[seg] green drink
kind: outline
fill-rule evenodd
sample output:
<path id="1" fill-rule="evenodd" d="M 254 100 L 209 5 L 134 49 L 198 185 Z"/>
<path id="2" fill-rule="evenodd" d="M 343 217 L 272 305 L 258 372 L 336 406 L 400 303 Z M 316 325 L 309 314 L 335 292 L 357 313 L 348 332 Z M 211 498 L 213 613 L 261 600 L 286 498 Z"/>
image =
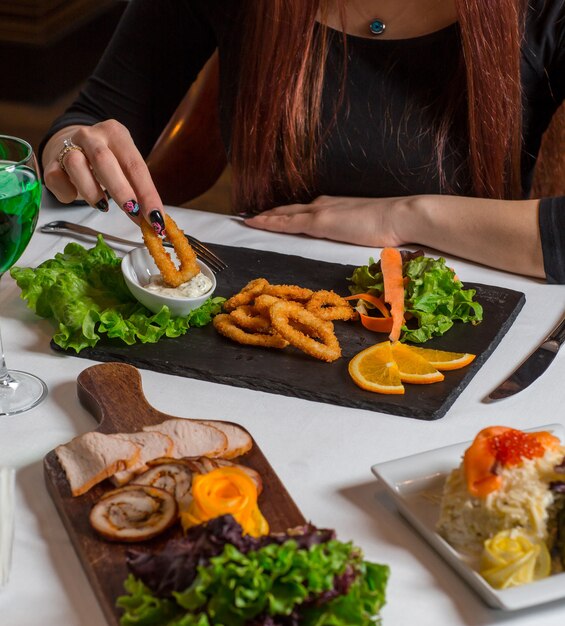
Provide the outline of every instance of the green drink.
<path id="1" fill-rule="evenodd" d="M 0 135 L 0 278 L 20 257 L 29 243 L 35 228 L 38 217 L 42 190 L 38 172 L 37 161 L 30 144 L 23 140 L 15 137 Z M 39 404 L 47 395 L 47 387 L 43 381 L 36 376 L 27 372 L 7 369 L 0 335 L 0 416 L 14 415 L 28 410 Z"/>
<path id="2" fill-rule="evenodd" d="M 36 225 L 39 211 L 41 196 L 41 185 L 34 170 L 24 166 L 16 166 L 12 168 L 0 169 L 0 275 L 12 266 L 22 254 L 30 240 Z M 0 161 L 0 167 L 5 164 Z"/>

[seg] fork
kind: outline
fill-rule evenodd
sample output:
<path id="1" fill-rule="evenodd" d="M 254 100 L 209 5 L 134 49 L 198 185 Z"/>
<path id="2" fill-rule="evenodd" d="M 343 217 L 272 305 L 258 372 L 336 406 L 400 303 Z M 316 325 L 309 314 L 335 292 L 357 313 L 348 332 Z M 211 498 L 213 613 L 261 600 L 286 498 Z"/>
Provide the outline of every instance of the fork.
<path id="1" fill-rule="evenodd" d="M 67 234 L 71 233 L 91 236 L 95 237 L 101 234 L 104 240 L 131 246 L 142 247 L 144 243 L 129 240 L 101 232 L 85 226 L 62 220 L 57 220 L 46 224 L 40 227 L 40 232 L 47 233 Z M 186 238 L 193 248 L 198 258 L 207 263 L 216 275 L 229 266 L 208 247 L 199 240 L 190 235 L 185 234 Z M 173 247 L 167 240 L 162 243 L 168 247 Z"/>

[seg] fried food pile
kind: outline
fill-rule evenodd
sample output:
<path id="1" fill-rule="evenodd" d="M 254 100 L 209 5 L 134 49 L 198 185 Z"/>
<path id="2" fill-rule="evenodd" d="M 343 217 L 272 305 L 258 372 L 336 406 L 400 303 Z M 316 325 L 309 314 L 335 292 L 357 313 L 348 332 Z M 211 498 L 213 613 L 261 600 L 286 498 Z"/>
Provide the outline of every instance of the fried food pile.
<path id="1" fill-rule="evenodd" d="M 219 333 L 241 344 L 282 349 L 291 345 L 316 358 L 328 362 L 336 361 L 341 355 L 341 348 L 334 331 L 333 320 L 351 320 L 356 316 L 356 312 L 345 299 L 332 291 L 324 290 L 315 291 L 295 285 L 272 285 L 264 278 L 258 278 L 251 281 L 238 293 L 224 302 L 224 313 L 216 316 L 212 322 Z"/>

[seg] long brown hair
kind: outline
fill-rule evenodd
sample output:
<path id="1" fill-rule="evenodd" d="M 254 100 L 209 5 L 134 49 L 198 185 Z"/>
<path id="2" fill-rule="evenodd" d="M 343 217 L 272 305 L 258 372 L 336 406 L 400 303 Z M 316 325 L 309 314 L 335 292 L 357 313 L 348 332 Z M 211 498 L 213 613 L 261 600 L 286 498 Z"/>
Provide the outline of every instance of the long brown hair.
<path id="1" fill-rule="evenodd" d="M 259 211 L 270 208 L 276 190 L 283 190 L 292 198 L 298 200 L 306 195 L 315 178 L 316 160 L 320 144 L 320 111 L 329 31 L 323 26 L 316 27 L 317 16 L 326 14 L 331 0 L 247 0 L 244 40 L 240 61 L 241 71 L 233 111 L 231 158 L 233 173 L 233 201 L 236 210 Z M 525 0 L 455 0 L 460 27 L 468 106 L 469 165 L 474 192 L 478 197 L 521 198 L 520 166 L 521 136 L 521 115 L 520 47 L 522 37 Z M 448 119 L 439 126 L 436 141 L 440 179 L 442 174 L 441 159 L 447 139 Z M 337 0 L 342 23 L 345 24 L 345 0 Z"/>

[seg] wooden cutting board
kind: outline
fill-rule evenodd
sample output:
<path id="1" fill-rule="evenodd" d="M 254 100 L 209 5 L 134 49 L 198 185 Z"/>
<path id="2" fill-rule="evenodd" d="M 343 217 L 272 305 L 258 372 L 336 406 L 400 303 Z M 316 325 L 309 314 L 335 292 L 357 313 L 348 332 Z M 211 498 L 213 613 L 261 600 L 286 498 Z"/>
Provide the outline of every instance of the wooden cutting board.
<path id="1" fill-rule="evenodd" d="M 90 509 L 103 493 L 112 488 L 108 483 L 103 483 L 82 496 L 72 497 L 68 482 L 55 454 L 52 450 L 44 459 L 44 474 L 48 490 L 56 506 L 88 578 L 109 624 L 115 626 L 119 625 L 119 611 L 115 607 L 116 598 L 123 593 L 123 582 L 128 574 L 125 558 L 126 550 L 132 546 L 143 549 L 159 550 L 168 539 L 182 536 L 179 524 L 154 540 L 135 544 L 113 543 L 101 539 L 92 529 L 89 522 Z M 144 396 L 140 373 L 135 367 L 121 363 L 105 363 L 86 368 L 77 379 L 79 400 L 99 422 L 97 431 L 102 433 L 133 432 L 140 430 L 144 426 L 159 423 L 174 416 L 163 413 L 151 406 Z M 305 519 L 254 440 L 251 451 L 235 460 L 258 471 L 263 479 L 264 489 L 259 500 L 260 507 L 274 533 L 305 523 Z"/>
<path id="2" fill-rule="evenodd" d="M 130 346 L 104 337 L 96 346 L 82 350 L 78 355 L 70 349 L 67 354 L 97 361 L 119 361 L 155 371 L 343 406 L 427 420 L 437 419 L 443 416 L 494 350 L 514 321 L 525 301 L 524 293 L 491 285 L 465 283 L 465 289 L 476 289 L 476 298 L 484 307 L 484 321 L 478 325 L 456 323 L 444 336 L 427 342 L 426 347 L 477 354 L 477 358 L 466 368 L 446 373 L 444 381 L 430 385 L 406 385 L 405 395 L 381 395 L 361 389 L 348 376 L 348 362 L 359 351 L 388 337 L 368 331 L 360 323 L 336 322 L 335 329 L 342 348 L 343 357 L 332 363 L 321 362 L 291 347 L 279 350 L 240 345 L 218 334 L 212 326 L 190 329 L 188 333 L 178 338 L 163 338 L 154 344 L 137 344 Z M 320 261 L 272 252 L 209 244 L 229 265 L 228 269 L 217 275 L 217 295 L 228 297 L 239 291 L 248 281 L 263 276 L 274 284 L 296 284 L 316 290 L 321 289 L 333 290 L 342 295 L 349 294 L 347 277 L 352 275 L 355 266 Z M 53 349 L 61 351 L 52 341 Z"/>

